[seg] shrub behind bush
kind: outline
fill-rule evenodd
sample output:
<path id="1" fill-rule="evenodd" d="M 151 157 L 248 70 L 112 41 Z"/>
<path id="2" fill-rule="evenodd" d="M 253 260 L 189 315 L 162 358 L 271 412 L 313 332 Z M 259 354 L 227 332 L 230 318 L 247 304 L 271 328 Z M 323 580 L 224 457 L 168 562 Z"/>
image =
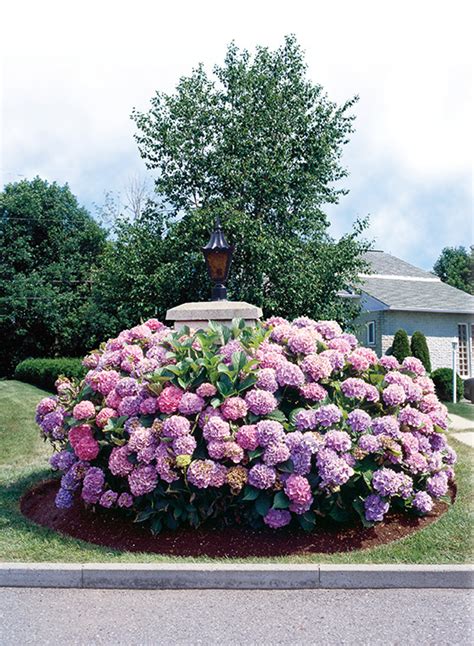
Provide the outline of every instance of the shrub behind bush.
<path id="1" fill-rule="evenodd" d="M 452 386 L 453 378 L 453 372 L 451 368 L 439 368 L 433 372 L 431 376 L 433 381 L 435 384 L 436 393 L 439 399 L 443 401 L 452 401 L 453 397 L 453 390 Z M 462 379 L 457 375 L 456 379 L 457 395 L 458 400 L 463 397 L 464 384 Z"/>
<path id="2" fill-rule="evenodd" d="M 428 346 L 425 335 L 419 331 L 415 331 L 412 336 L 411 341 L 411 354 L 420 360 L 428 373 L 432 372 L 431 371 L 431 366 L 430 355 Z"/>
<path id="3" fill-rule="evenodd" d="M 19 363 L 15 369 L 14 378 L 46 389 L 53 390 L 55 382 L 61 374 L 69 378 L 81 379 L 86 375 L 86 370 L 82 364 L 81 358 L 30 358 Z"/>
<path id="4" fill-rule="evenodd" d="M 400 329 L 395 333 L 394 337 L 391 354 L 396 357 L 399 362 L 404 362 L 402 361 L 410 355 L 410 349 L 408 336 L 405 330 Z"/>

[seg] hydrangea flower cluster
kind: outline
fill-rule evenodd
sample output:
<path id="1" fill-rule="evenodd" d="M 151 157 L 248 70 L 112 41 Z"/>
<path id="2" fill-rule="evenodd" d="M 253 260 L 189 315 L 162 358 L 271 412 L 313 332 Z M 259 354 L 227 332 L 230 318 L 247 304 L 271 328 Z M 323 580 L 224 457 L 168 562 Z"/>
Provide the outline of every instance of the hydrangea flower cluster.
<path id="1" fill-rule="evenodd" d="M 56 500 L 57 508 L 69 508 L 80 498 L 85 505 L 124 509 L 136 514 L 137 521 L 149 520 L 153 532 L 187 523 L 196 526 L 211 516 L 277 529 L 295 522 L 310 531 L 319 517 L 327 515 L 337 521 L 359 514 L 365 523 L 381 522 L 392 506 L 417 514 L 430 513 L 436 500 L 447 495 L 457 457 L 446 441 L 447 409 L 437 400 L 432 382 L 417 359 L 409 357 L 401 364 L 392 356 L 378 358 L 372 350 L 358 346 L 355 336 L 344 333 L 335 321 L 315 321 L 303 316 L 291 322 L 276 316 L 252 328 L 237 320 L 231 328 L 211 324 L 207 331 L 171 330 L 153 318 L 109 340 L 83 360 L 88 372 L 81 383 L 58 379 L 57 396 L 44 399 L 37 405 L 37 419 L 42 435 L 55 447 L 50 466 L 62 473 Z"/>

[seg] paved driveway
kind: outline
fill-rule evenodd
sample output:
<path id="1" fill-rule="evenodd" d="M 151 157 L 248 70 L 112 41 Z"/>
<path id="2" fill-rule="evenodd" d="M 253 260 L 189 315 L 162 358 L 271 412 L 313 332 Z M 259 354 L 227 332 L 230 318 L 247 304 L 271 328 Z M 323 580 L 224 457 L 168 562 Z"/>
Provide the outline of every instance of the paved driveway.
<path id="1" fill-rule="evenodd" d="M 121 645 L 175 644 L 238 645 L 314 644 L 318 646 L 348 644 L 422 646 L 426 644 L 459 645 L 472 644 L 472 595 L 467 590 L 339 590 L 293 591 L 150 591 L 21 589 L 0 589 L 0 642 L 2 646 L 57 644 L 78 645 L 106 644 Z"/>

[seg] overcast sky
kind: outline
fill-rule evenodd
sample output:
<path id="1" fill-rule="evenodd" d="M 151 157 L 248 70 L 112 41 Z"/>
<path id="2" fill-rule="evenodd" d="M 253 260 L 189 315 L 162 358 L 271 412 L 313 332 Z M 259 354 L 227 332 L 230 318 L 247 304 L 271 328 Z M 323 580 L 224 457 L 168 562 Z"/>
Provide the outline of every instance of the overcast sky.
<path id="1" fill-rule="evenodd" d="M 351 174 L 345 184 L 351 191 L 330 213 L 333 235 L 338 236 L 349 230 L 354 217 L 370 215 L 370 234 L 377 246 L 429 270 L 443 246 L 472 244 L 472 118 L 473 112 L 472 19 L 469 0 L 382 0 L 290 0 L 238 0 L 192 0 L 161 2 L 154 0 L 15 1 L 2 9 L 1 184 L 37 175 L 69 185 L 81 203 L 93 210 L 93 204 L 103 204 L 105 191 L 122 192 L 131 176 L 147 175 L 133 139 L 134 126 L 129 116 L 133 106 L 145 111 L 155 90 L 172 91 L 179 77 L 201 61 L 209 67 L 223 59 L 227 44 L 234 39 L 239 46 L 253 49 L 256 44 L 278 47 L 287 33 L 294 33 L 305 50 L 311 79 L 323 85 L 331 99 L 341 102 L 358 93 L 356 131 L 343 159 Z"/>

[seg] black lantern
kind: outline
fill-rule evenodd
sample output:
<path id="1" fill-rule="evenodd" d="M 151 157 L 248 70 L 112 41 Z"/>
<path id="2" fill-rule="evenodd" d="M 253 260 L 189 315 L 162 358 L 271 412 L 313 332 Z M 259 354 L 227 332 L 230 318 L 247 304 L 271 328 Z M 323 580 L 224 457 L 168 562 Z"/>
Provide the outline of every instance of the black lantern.
<path id="1" fill-rule="evenodd" d="M 219 217 L 217 217 L 215 228 L 211 235 L 209 242 L 204 246 L 202 250 L 204 254 L 209 276 L 213 284 L 211 300 L 226 300 L 227 294 L 225 285 L 228 275 L 233 253 L 234 247 L 228 244 L 222 230 Z"/>

